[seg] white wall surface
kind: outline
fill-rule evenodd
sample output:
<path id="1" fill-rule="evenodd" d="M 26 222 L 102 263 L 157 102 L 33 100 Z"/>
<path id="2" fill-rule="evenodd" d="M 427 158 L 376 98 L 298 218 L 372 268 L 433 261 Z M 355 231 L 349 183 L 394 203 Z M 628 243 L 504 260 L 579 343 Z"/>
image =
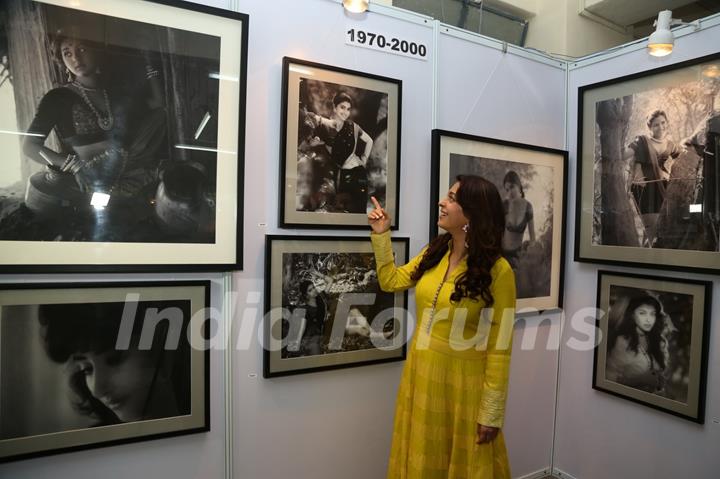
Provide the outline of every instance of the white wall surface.
<path id="1" fill-rule="evenodd" d="M 586 339 L 583 335 L 566 326 L 562 343 L 555 454 L 555 467 L 579 479 L 631 478 L 674 479 L 680 477 L 704 479 L 717 478 L 720 467 L 720 352 L 720 329 L 716 320 L 720 317 L 720 299 L 719 282 L 715 276 L 613 267 L 617 271 L 638 271 L 660 276 L 683 277 L 715 281 L 710 332 L 705 424 L 701 425 L 597 391 L 592 389 L 593 351 L 581 352 L 565 347 L 569 338 Z M 643 47 L 629 47 L 618 56 L 606 55 L 605 60 L 579 67 L 573 65 L 569 75 L 569 134 L 571 198 L 575 198 L 576 150 L 578 87 L 691 59 L 716 52 L 720 43 L 720 25 L 675 40 L 675 51 L 668 57 L 659 59 L 649 56 Z M 568 318 L 576 311 L 595 304 L 597 265 L 568 261 L 566 285 L 566 314 Z M 572 226 L 568 238 L 569 251 L 572 251 L 575 203 L 570 201 L 567 218 Z"/>
<path id="2" fill-rule="evenodd" d="M 438 75 L 437 127 L 442 129 L 560 149 L 564 148 L 565 136 L 564 130 L 565 76 L 563 62 L 557 61 L 550 65 L 513 54 L 514 49 L 504 53 L 498 49 L 479 44 L 468 39 L 452 35 L 453 30 L 441 26 L 439 42 Z"/>
<path id="3" fill-rule="evenodd" d="M 432 111 L 432 59 L 424 61 L 345 45 L 345 32 L 351 27 L 367 29 L 425 43 L 432 57 L 432 25 L 412 23 L 373 13 L 354 18 L 347 17 L 340 3 L 323 0 L 279 0 L 271 2 L 243 0 L 238 2 L 240 10 L 250 15 L 245 184 L 245 270 L 235 275 L 236 290 L 240 292 L 236 319 L 241 318 L 248 291 L 264 291 L 264 234 L 353 235 L 367 237 L 368 231 L 282 230 L 278 228 L 278 187 L 280 136 L 282 56 L 288 56 L 403 80 L 400 190 L 401 198 L 400 229 L 393 235 L 411 237 L 410 254 L 415 255 L 427 241 L 431 123 Z M 255 336 L 247 349 L 234 352 L 233 374 L 234 382 L 233 451 L 234 477 L 247 479 L 296 478 L 338 479 L 363 479 L 384 477 L 390 446 L 395 398 L 403 362 L 269 379 L 262 379 L 262 349 Z M 249 322 L 260 323 L 262 302 L 257 313 L 249 316 Z"/>

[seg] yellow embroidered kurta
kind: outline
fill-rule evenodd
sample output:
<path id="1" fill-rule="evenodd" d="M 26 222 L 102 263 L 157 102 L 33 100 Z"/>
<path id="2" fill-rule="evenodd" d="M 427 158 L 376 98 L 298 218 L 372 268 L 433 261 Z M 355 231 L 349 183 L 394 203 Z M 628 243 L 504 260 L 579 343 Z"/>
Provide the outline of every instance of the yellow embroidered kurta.
<path id="1" fill-rule="evenodd" d="M 514 273 L 505 258 L 499 259 L 491 269 L 494 304 L 492 308 L 485 308 L 482 299 L 475 301 L 465 298 L 456 304 L 449 302 L 455 281 L 468 267 L 464 259 L 444 282 L 448 264 L 450 248 L 438 265 L 424 273 L 417 283 L 410 278 L 421 258 L 424 251 L 403 266 L 395 267 L 389 233 L 371 235 L 380 286 L 384 291 L 400 291 L 416 286 L 417 322 L 398 392 L 391 452 L 387 478 L 392 479 L 510 479 L 510 471 L 502 431 L 493 442 L 477 445 L 477 423 L 500 428 L 503 424 L 509 372 L 513 322 L 516 296 Z"/>

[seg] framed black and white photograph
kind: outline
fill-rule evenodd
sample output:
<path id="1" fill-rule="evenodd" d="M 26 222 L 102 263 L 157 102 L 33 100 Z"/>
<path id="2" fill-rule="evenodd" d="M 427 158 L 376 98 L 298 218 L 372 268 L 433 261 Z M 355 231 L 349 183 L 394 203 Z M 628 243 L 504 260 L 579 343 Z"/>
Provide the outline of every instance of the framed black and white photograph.
<path id="1" fill-rule="evenodd" d="M 242 269 L 243 177 L 248 15 L 178 1 L 116 0 L 81 2 L 70 0 L 6 0 L 0 6 L 0 149 L 4 153 L 0 168 L 0 273 L 139 271 L 186 271 Z"/>
<path id="2" fill-rule="evenodd" d="M 700 423 L 704 423 L 704 411 L 712 290 L 711 282 L 620 273 L 600 270 L 598 274 L 598 312 L 597 333 L 600 338 L 594 357 L 593 388 Z"/>
<path id="3" fill-rule="evenodd" d="M 392 229 L 397 229 L 399 222 L 399 184 L 402 81 L 391 78 L 285 57 L 283 63 L 282 115 L 281 125 L 280 212 L 280 227 L 355 229 L 367 229 L 367 211 L 373 208 L 370 197 L 376 197 L 393 218 Z"/>
<path id="4" fill-rule="evenodd" d="M 693 270 L 716 273 L 720 268 L 720 173 L 717 161 L 720 149 L 720 53 L 579 88 L 578 162 L 575 257 L 578 261 L 681 270 Z"/>
<path id="5" fill-rule="evenodd" d="M 406 322 L 407 292 L 389 293 L 380 290 L 377 276 L 374 256 L 369 238 L 358 237 L 266 236 L 264 377 L 271 377 L 402 360 L 406 353 Z M 397 261 L 402 264 L 408 261 L 408 238 L 392 238 L 392 245 Z"/>
<path id="6" fill-rule="evenodd" d="M 208 281 L 165 282 L 0 284 L 0 462 L 50 454 L 205 431 L 209 431 L 209 354 L 204 331 L 209 305 L 210 285 Z"/>
<path id="7" fill-rule="evenodd" d="M 502 246 L 503 254 L 515 272 L 517 292 L 517 313 L 526 314 L 562 307 L 563 293 L 564 236 L 567 180 L 567 152 L 554 149 L 440 130 L 432 130 L 432 166 L 430 240 L 438 235 L 438 204 L 460 175 L 477 175 L 485 178 L 496 186 L 502 199 L 506 225 Z"/>

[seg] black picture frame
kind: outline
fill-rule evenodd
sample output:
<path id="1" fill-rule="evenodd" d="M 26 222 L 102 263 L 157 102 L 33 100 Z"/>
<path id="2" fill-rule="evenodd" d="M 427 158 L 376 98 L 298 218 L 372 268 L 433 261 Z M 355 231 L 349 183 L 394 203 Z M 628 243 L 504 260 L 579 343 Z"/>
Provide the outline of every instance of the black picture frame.
<path id="1" fill-rule="evenodd" d="M 577 184 L 574 259 L 579 262 L 710 273 L 720 271 L 720 206 L 720 172 L 714 159 L 719 152 L 720 110 L 720 82 L 713 73 L 720 67 L 720 52 L 710 55 L 597 83 L 578 88 Z M 669 140 L 664 148 L 646 146 L 654 143 L 650 121 L 659 110 L 655 122 L 666 121 L 660 140 Z"/>
<path id="2" fill-rule="evenodd" d="M 282 109 L 280 129 L 279 227 L 290 229 L 367 229 L 366 214 L 371 205 L 369 196 L 376 195 L 393 219 L 391 230 L 397 230 L 399 225 L 402 98 L 402 80 L 289 57 L 284 57 L 282 67 Z M 354 130 L 354 146 L 343 164 L 335 163 L 329 143 L 336 138 L 328 126 L 333 109 L 333 100 L 339 92 L 350 96 L 351 110 L 338 135 L 343 135 L 345 127 Z M 344 168 L 351 156 L 359 158 L 360 145 L 364 145 L 363 132 L 373 140 L 370 154 L 363 167 Z M 384 108 L 386 115 L 378 119 Z"/>
<path id="3" fill-rule="evenodd" d="M 515 255 L 505 254 L 516 274 L 516 283 L 518 291 L 517 312 L 520 316 L 561 309 L 563 305 L 567 195 L 568 151 L 438 129 L 433 129 L 432 134 L 432 151 L 429 238 L 433 240 L 438 234 L 438 202 L 443 198 L 458 174 L 472 174 L 485 177 L 494 183 L 503 197 L 505 176 L 509 171 L 521 170 L 521 175 L 516 174 L 517 180 L 525 183 L 522 190 L 523 200 L 532 206 L 525 206 L 531 213 L 533 228 L 541 232 L 537 241 L 530 241 L 529 221 L 521 233 L 522 242 Z M 526 189 L 528 193 L 535 191 L 536 202 L 542 201 L 542 209 L 525 200 Z M 538 186 L 542 182 L 550 190 L 541 192 Z M 519 179 L 523 175 L 533 179 L 532 184 L 527 178 Z M 540 221 L 534 220 L 541 217 L 547 219 Z"/>
<path id="4" fill-rule="evenodd" d="M 3 360 L 0 365 L 1 403 L 0 463 L 62 453 L 210 431 L 210 359 L 205 322 L 210 308 L 210 281 L 188 281 L 148 281 L 73 283 L 13 283 L 0 285 L 0 356 Z"/>
<path id="5" fill-rule="evenodd" d="M 157 132 L 141 123 L 153 115 L 143 114 L 135 136 L 128 135 L 122 149 L 103 149 L 106 158 L 125 158 L 112 186 L 93 184 L 76 195 L 81 175 L 39 163 L 17 149 L 23 171 L 6 191 L 0 186 L 0 273 L 68 273 L 229 271 L 242 269 L 245 124 L 249 16 L 241 13 L 175 0 L 109 0 L 98 5 L 64 1 L 57 5 L 10 0 L 1 8 L 30 9 L 53 18 L 52 25 L 37 28 L 32 16 L 6 14 L 7 22 L 30 22 L 26 26 L 13 24 L 14 31 L 25 28 L 27 37 L 60 38 L 87 26 L 79 39 L 103 48 L 101 53 L 134 62 L 125 72 L 136 74 L 135 64 L 155 65 L 141 72 L 142 81 L 160 81 L 158 97 L 163 99 L 165 120 L 159 120 Z M 42 58 L 46 86 L 20 87 L 20 72 L 15 72 L 14 95 L 29 105 L 16 120 L 20 139 L 37 113 L 37 104 L 53 84 L 71 91 L 70 78 L 48 52 L 47 58 Z M 160 143 L 138 193 L 115 194 L 138 149 L 132 141 L 142 132 L 149 138 L 148 143 Z M 106 208 L 92 206 L 90 193 L 109 192 L 109 202 Z M 116 67 L 95 70 L 110 85 L 118 84 Z M 85 162 L 84 152 L 46 140 L 46 147 L 54 146 L 52 152 L 76 152 Z M 31 202 L 21 188 L 34 175 L 41 179 L 38 187 L 33 183 Z M 8 67 L 28 61 L 20 52 L 10 51 Z M 124 108 L 127 104 L 108 94 L 119 87 L 109 87 L 106 104 Z M 23 144 L 4 134 L 0 146 L 18 148 Z M 182 62 L 183 82 L 170 81 L 181 67 L 168 67 L 173 62 Z M 93 172 L 99 157 L 94 155 L 79 171 Z M 2 224 L 16 206 L 25 207 L 23 215 Z M 192 92 L 193 98 L 175 101 L 179 91 Z M 122 124 L 134 129 L 137 121 L 117 122 L 110 129 Z M 125 207 L 121 201 L 133 203 L 140 213 Z M 48 29 L 60 26 L 65 33 L 53 33 Z M 134 101 L 139 94 L 117 97 Z M 9 208 L 3 213 L 3 200 Z M 18 205 L 9 203 L 14 196 Z M 72 192 L 73 200 L 64 198 Z"/>
<path id="6" fill-rule="evenodd" d="M 263 376 L 269 378 L 405 360 L 406 355 L 407 329 L 407 292 L 386 293 L 379 290 L 374 257 L 369 238 L 345 236 L 308 236 L 266 235 Z M 392 238 L 392 244 L 398 262 L 408 262 L 409 238 Z M 323 321 L 308 322 L 306 315 L 310 312 L 323 316 Z M 315 305 L 307 300 L 312 291 Z"/>
<path id="7" fill-rule="evenodd" d="M 596 322 L 596 333 L 601 335 L 594 352 L 592 388 L 702 425 L 704 421 L 711 316 L 712 282 L 600 270 L 597 276 L 597 305 L 599 317 Z M 648 307 L 656 311 L 659 304 L 662 313 L 654 315 L 656 328 L 645 332 L 646 341 L 639 340 L 636 346 L 630 338 L 642 327 L 632 323 L 646 319 L 636 319 L 628 310 L 633 307 L 635 311 Z M 659 345 L 654 354 L 651 342 Z M 632 327 L 623 328 L 623 321 Z M 660 364 L 657 357 L 662 357 L 664 364 Z"/>

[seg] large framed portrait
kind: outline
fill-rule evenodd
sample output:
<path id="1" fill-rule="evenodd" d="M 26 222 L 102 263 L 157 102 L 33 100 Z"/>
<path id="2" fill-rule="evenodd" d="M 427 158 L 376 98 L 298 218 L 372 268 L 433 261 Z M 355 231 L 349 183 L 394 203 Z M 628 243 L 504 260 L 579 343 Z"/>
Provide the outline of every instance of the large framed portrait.
<path id="1" fill-rule="evenodd" d="M 367 210 L 372 209 L 371 196 L 376 197 L 393 218 L 392 229 L 397 229 L 399 222 L 400 145 L 402 84 L 401 80 L 285 57 L 283 63 L 282 115 L 281 123 L 280 214 L 279 223 L 281 227 L 352 229 L 367 229 Z"/>
<path id="2" fill-rule="evenodd" d="M 0 462 L 209 430 L 209 355 L 204 328 L 209 306 L 210 283 L 206 281 L 163 282 L 0 284 Z"/>
<path id="3" fill-rule="evenodd" d="M 509 262 L 515 272 L 517 293 L 517 314 L 528 314 L 563 307 L 563 269 L 565 249 L 564 239 L 567 180 L 567 152 L 559 150 L 441 130 L 432 130 L 432 166 L 430 239 L 438 235 L 438 204 L 460 175 L 478 175 L 488 180 L 496 186 L 502 199 L 506 224 L 502 247 L 503 255 Z"/>
<path id="4" fill-rule="evenodd" d="M 598 275 L 597 305 L 598 309 L 597 333 L 600 337 L 594 352 L 593 388 L 699 423 L 704 423 L 704 414 L 712 290 L 712 282 L 658 277 L 599 270 Z"/>
<path id="5" fill-rule="evenodd" d="M 108 0 L 100 2 L 79 2 L 72 0 L 6 0 L 0 6 L 0 150 L 4 153 L 0 166 L 0 273 L 233 270 L 242 268 L 243 177 L 248 15 L 188 3 L 168 0 Z"/>
<path id="6" fill-rule="evenodd" d="M 407 292 L 389 293 L 381 291 L 379 287 L 374 256 L 369 238 L 361 237 L 266 236 L 265 312 L 264 335 L 264 378 L 403 360 L 406 354 L 406 342 Z M 392 238 L 392 246 L 398 263 L 408 261 L 408 238 Z"/>
<path id="7" fill-rule="evenodd" d="M 716 272 L 720 269 L 720 173 L 717 160 L 720 148 L 720 53 L 693 60 L 579 88 L 577 187 L 575 261 L 626 265 L 635 264 L 651 268 Z"/>

